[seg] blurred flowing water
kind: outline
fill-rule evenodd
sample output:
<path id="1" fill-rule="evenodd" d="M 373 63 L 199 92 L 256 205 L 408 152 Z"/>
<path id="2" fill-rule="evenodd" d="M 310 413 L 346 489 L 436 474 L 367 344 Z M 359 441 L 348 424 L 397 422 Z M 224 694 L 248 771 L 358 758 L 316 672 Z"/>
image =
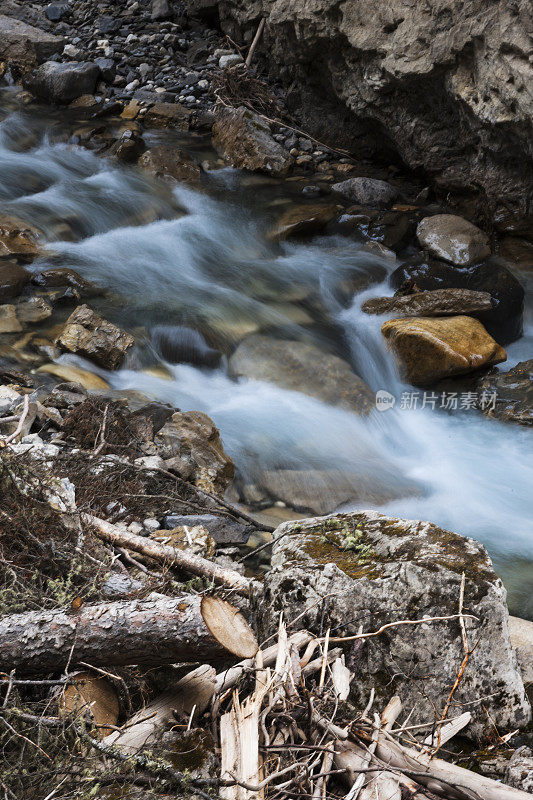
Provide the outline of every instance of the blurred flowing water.
<path id="1" fill-rule="evenodd" d="M 400 382 L 379 330 L 383 319 L 361 313 L 361 300 L 390 293 L 385 281 L 391 263 L 362 249 L 361 243 L 342 237 L 319 237 L 305 243 L 273 243 L 267 236 L 269 220 L 297 197 L 302 188 L 291 182 L 279 183 L 223 168 L 207 177 L 201 192 L 179 187 L 170 193 L 133 168 L 121 168 L 61 139 L 59 121 L 36 120 L 19 111 L 10 112 L 7 102 L 0 128 L 0 195 L 3 213 L 12 213 L 40 227 L 47 241 L 45 255 L 30 267 L 35 271 L 54 266 L 70 267 L 111 293 L 92 304 L 100 313 L 133 331 L 139 344 L 123 370 L 103 374 L 114 389 L 135 390 L 185 410 L 195 409 L 207 412 L 220 429 L 226 449 L 235 460 L 242 478 L 252 484 L 265 469 L 339 469 L 370 483 L 386 484 L 395 499 L 363 504 L 391 514 L 430 521 L 484 542 L 509 590 L 512 610 L 519 615 L 533 617 L 533 539 L 531 535 L 532 440 L 530 430 L 488 419 L 475 410 L 449 413 L 438 408 L 401 409 L 400 395 L 413 389 Z M 157 360 L 149 338 L 152 327 L 160 325 L 191 325 L 227 354 L 239 339 L 256 329 L 281 338 L 302 339 L 345 358 L 374 391 L 386 390 L 395 397 L 395 407 L 363 418 L 270 383 L 228 377 L 226 355 L 216 369 L 165 363 L 165 374 L 143 371 Z M 508 348 L 509 365 L 533 355 L 531 321 L 526 322 L 526 337 Z M 339 289 L 348 280 L 361 288 L 347 308 Z M 403 491 L 408 484 L 418 487 L 415 494 Z M 205 144 L 191 141 L 192 148 Z"/>

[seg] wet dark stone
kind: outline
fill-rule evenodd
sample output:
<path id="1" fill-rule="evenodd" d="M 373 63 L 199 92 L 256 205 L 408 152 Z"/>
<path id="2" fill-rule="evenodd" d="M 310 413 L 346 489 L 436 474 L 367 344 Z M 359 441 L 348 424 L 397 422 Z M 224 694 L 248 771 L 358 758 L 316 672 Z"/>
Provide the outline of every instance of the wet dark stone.
<path id="1" fill-rule="evenodd" d="M 246 525 L 230 517 L 205 514 L 206 515 L 182 515 L 172 514 L 165 517 L 164 522 L 164 527 L 170 530 L 179 526 L 183 526 L 192 527 L 196 525 L 201 525 L 206 528 L 217 544 L 241 544 L 247 541 L 252 530 L 251 526 Z"/>
<path id="2" fill-rule="evenodd" d="M 120 20 L 107 15 L 99 17 L 96 23 L 97 28 L 103 33 L 108 34 L 117 32 L 120 28 L 121 24 Z"/>
<path id="3" fill-rule="evenodd" d="M 408 282 L 422 290 L 449 288 L 461 288 L 489 292 L 493 300 L 494 306 L 492 310 L 475 314 L 498 343 L 504 345 L 516 340 L 522 335 L 524 294 L 524 289 L 514 275 L 496 259 L 492 258 L 466 267 L 459 267 L 435 259 L 420 257 L 402 264 L 390 276 L 389 281 L 393 290 L 399 290 Z"/>
<path id="4" fill-rule="evenodd" d="M 201 366 L 216 367 L 220 363 L 221 355 L 218 351 L 210 347 L 198 331 L 184 326 L 165 326 L 161 325 L 153 328 L 151 335 L 151 340 L 159 354 L 167 361 L 171 363 L 187 363 Z"/>
<path id="5" fill-rule="evenodd" d="M 111 58 L 100 57 L 95 59 L 94 58 L 94 62 L 100 69 L 102 77 L 106 82 L 112 82 L 116 75 L 116 66 L 114 60 Z"/>
<path id="6" fill-rule="evenodd" d="M 19 295 L 30 280 L 31 274 L 15 262 L 0 262 L 0 302 L 3 303 Z"/>
<path id="7" fill-rule="evenodd" d="M 67 16 L 70 10 L 68 4 L 64 3 L 52 3 L 47 6 L 45 10 L 45 14 L 48 19 L 53 22 L 58 22 L 62 20 L 66 16 Z"/>

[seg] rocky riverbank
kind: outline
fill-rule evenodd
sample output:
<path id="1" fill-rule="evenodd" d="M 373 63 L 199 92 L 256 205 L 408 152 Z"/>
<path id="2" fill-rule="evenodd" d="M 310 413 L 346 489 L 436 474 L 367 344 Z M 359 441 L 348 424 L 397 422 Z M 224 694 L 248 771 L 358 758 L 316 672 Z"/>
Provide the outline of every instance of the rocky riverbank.
<path id="1" fill-rule="evenodd" d="M 296 441 L 297 460 L 261 459 L 265 436 L 253 430 L 253 469 L 242 473 L 214 419 L 199 410 L 153 399 L 145 379 L 192 381 L 193 372 L 171 373 L 184 366 L 238 385 L 275 387 L 290 394 L 293 404 L 332 409 L 353 448 L 381 398 L 361 377 L 338 324 L 358 293 L 380 284 L 379 294 L 355 299 L 361 329 L 376 322 L 382 357 L 413 395 L 422 392 L 443 408 L 521 433 L 533 424 L 532 359 L 506 365 L 509 348 L 523 337 L 524 288 L 531 276 L 532 234 L 515 160 L 525 155 L 521 104 L 504 148 L 498 126 L 485 120 L 482 107 L 457 130 L 457 149 L 442 147 L 450 129 L 433 127 L 434 109 L 425 107 L 410 116 L 402 99 L 415 80 L 410 66 L 387 101 L 392 113 L 387 127 L 381 113 L 388 82 L 371 76 L 376 56 L 366 62 L 357 90 L 330 77 L 374 44 L 353 42 L 353 28 L 327 14 L 311 36 L 315 12 L 296 2 L 282 9 L 256 4 L 245 20 L 240 4 L 203 2 L 23 3 L 0 2 L 1 55 L 8 108 L 24 120 L 47 116 L 47 139 L 92 159 L 67 171 L 64 153 L 40 173 L 39 135 L 25 122 L 2 131 L 10 149 L 28 159 L 5 173 L 31 202 L 0 206 L 0 609 L 10 653 L 18 652 L 12 633 L 25 613 L 43 638 L 43 667 L 35 679 L 35 649 L 15 663 L 5 661 L 1 700 L 8 765 L 1 778 L 7 797 L 50 796 L 60 779 L 66 797 L 161 796 L 170 786 L 191 797 L 190 775 L 200 796 L 206 798 L 221 776 L 216 747 L 203 745 L 209 727 L 217 731 L 220 703 L 230 714 L 224 676 L 241 652 L 214 641 L 198 619 L 199 600 L 225 588 L 263 641 L 278 633 L 279 613 L 320 652 L 317 681 L 305 670 L 313 653 L 290 651 L 281 694 L 306 697 L 308 716 L 279 717 L 261 733 L 266 765 L 270 746 L 323 747 L 311 714 L 316 699 L 331 723 L 338 709 L 326 672 L 329 638 L 342 640 L 336 669 L 350 678 L 338 719 L 363 721 L 363 741 L 372 706 L 382 714 L 393 694 L 404 704 L 395 729 L 440 750 L 440 726 L 468 711 L 463 738 L 445 757 L 526 792 L 532 791 L 531 716 L 532 623 L 509 617 L 505 590 L 483 545 L 428 522 L 363 509 L 426 493 L 424 481 L 404 474 L 389 454 L 361 446 L 351 461 L 307 462 L 304 437 Z M 170 314 L 163 294 L 146 299 L 151 315 L 141 319 L 127 276 L 135 261 L 136 227 L 193 216 L 179 190 L 185 186 L 207 199 L 225 196 L 235 175 L 269 199 L 261 230 L 264 262 L 221 241 L 217 258 L 238 273 L 215 290 L 230 298 L 229 311 L 190 293 Z M 40 201 L 61 180 L 67 187 L 75 170 L 91 187 L 89 214 L 98 215 L 103 196 L 127 185 L 132 212 L 119 220 L 134 244 L 124 243 L 127 267 L 112 291 L 87 278 L 64 245 L 107 231 L 73 210 L 76 187 L 61 197 L 62 219 L 44 214 Z M 328 236 L 347 260 L 312 280 L 290 266 L 292 247 L 312 242 Z M 452 83 L 455 108 L 466 66 L 436 49 L 419 68 L 434 87 Z M 302 78 L 315 47 L 343 39 L 323 74 L 336 88 L 326 104 L 323 87 Z M 252 63 L 273 52 L 280 58 L 280 81 L 243 64 L 261 14 L 267 21 Z M 48 627 L 55 617 L 81 639 L 54 670 Z M 144 721 L 143 713 L 156 718 L 149 736 L 135 742 L 137 760 L 121 759 L 124 734 Z M 84 626 L 98 619 L 103 644 L 108 619 L 122 619 L 120 646 L 93 644 Z M 366 118 L 371 105 L 380 119 L 380 160 L 353 121 Z M 168 634 L 173 614 L 195 621 L 190 652 L 172 642 L 187 626 Z M 508 69 L 516 82 L 500 102 L 512 104 L 521 71 L 521 45 Z M 474 135 L 502 150 L 484 161 L 471 152 Z M 384 43 L 408 27 L 392 8 Z M 204 693 L 198 707 L 182 701 L 190 680 Z M 273 253 L 286 271 L 277 284 L 268 282 Z M 334 793 L 355 782 L 350 770 L 339 768 Z M 341 118 L 347 139 L 330 123 L 341 102 L 350 112 Z M 26 775 L 19 768 L 28 740 L 36 752 Z M 247 285 L 246 313 L 235 303 L 235 286 Z M 505 208 L 485 204 L 499 181 Z M 112 389 L 120 372 L 130 372 L 130 390 Z M 201 663 L 199 674 L 178 661 L 184 656 Z M 93 162 L 116 169 L 108 183 Z M 504 176 L 502 166 L 509 142 L 516 146 Z M 180 295 L 173 278 L 163 283 L 165 293 Z M 418 135 L 400 138 L 407 119 Z M 324 775 L 305 789 L 325 791 Z M 502 58 L 502 45 L 490 40 L 485 45 Z M 148 254 L 163 274 L 157 248 Z M 451 39 L 459 36 L 451 22 L 444 27 Z M 439 782 L 427 791 L 448 796 Z M 137 619 L 148 644 L 140 648 Z M 150 203 L 136 189 L 150 186 Z M 380 738 L 384 717 L 370 736 Z M 370 80 L 374 94 L 361 97 Z M 345 506 L 359 511 L 330 514 Z"/>

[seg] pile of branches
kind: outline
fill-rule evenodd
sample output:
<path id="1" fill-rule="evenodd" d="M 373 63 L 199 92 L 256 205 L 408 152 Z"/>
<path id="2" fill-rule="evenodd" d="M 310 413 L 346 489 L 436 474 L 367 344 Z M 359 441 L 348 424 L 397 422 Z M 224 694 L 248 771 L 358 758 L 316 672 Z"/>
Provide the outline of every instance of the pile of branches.
<path id="1" fill-rule="evenodd" d="M 279 103 L 266 82 L 256 76 L 241 63 L 233 67 L 228 68 L 216 73 L 213 77 L 211 91 L 222 105 L 237 107 L 242 106 L 272 119 L 279 119 L 282 115 Z"/>

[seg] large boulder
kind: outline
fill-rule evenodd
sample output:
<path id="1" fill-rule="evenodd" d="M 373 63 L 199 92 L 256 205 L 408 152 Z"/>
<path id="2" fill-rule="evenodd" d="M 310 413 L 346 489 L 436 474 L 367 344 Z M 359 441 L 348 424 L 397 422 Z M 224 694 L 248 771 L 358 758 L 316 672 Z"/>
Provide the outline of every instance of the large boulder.
<path id="1" fill-rule="evenodd" d="M 134 343 L 134 338 L 113 324 L 99 316 L 86 305 L 81 305 L 70 315 L 57 339 L 57 345 L 63 350 L 83 356 L 104 368 L 114 370 L 121 366 L 127 351 Z"/>
<path id="2" fill-rule="evenodd" d="M 9 64 L 14 64 L 26 69 L 40 64 L 55 53 L 62 51 L 65 41 L 62 37 L 53 35 L 17 19 L 0 14 L 0 60 Z"/>
<path id="3" fill-rule="evenodd" d="M 9 261 L 4 262 L 0 262 L 0 302 L 4 302 L 18 296 L 23 290 L 26 285 L 30 282 L 31 274 L 26 270 L 15 262 Z"/>
<path id="4" fill-rule="evenodd" d="M 58 104 L 67 103 L 83 95 L 93 94 L 100 74 L 100 68 L 93 62 L 74 62 L 60 63 L 49 61 L 40 66 L 31 74 L 27 76 L 24 82 L 25 88 L 44 101 Z"/>
<path id="5" fill-rule="evenodd" d="M 377 631 L 384 624 L 458 614 L 462 577 L 464 573 L 464 612 L 470 616 L 464 619 L 470 655 L 453 697 L 454 708 L 467 707 L 474 717 L 465 732 L 481 740 L 492 734 L 495 724 L 499 731 L 527 727 L 532 714 L 509 638 L 509 620 L 505 589 L 493 570 L 491 561 L 481 543 L 441 529 L 431 523 L 391 518 L 374 511 L 360 512 L 284 523 L 275 530 L 271 571 L 265 576 L 263 593 L 257 598 L 256 611 L 262 638 L 275 632 L 281 611 L 292 628 L 306 628 L 322 636 L 329 627 L 332 637 L 354 636 L 362 625 L 363 632 Z M 387 628 L 382 635 L 367 639 L 362 650 L 356 642 L 346 642 L 346 650 L 356 661 L 357 679 L 351 684 L 355 700 L 364 708 L 371 689 L 376 691 L 376 707 L 382 708 L 394 693 L 400 695 L 405 710 L 412 713 L 410 725 L 439 719 L 465 656 L 459 619 L 453 619 Z"/>
<path id="6" fill-rule="evenodd" d="M 486 415 L 504 421 L 513 422 L 527 426 L 533 426 L 533 358 L 527 361 L 521 362 L 507 372 L 500 372 L 486 376 L 479 384 L 480 408 Z"/>
<path id="7" fill-rule="evenodd" d="M 156 177 L 175 183 L 199 183 L 201 175 L 200 167 L 188 153 L 180 148 L 169 145 L 156 145 L 144 153 L 139 160 L 139 165 Z"/>
<path id="8" fill-rule="evenodd" d="M 236 109 L 227 107 L 218 111 L 212 130 L 214 146 L 227 163 L 233 166 L 253 171 L 257 170 L 275 177 L 285 177 L 289 172 L 293 163 L 293 159 L 281 145 L 273 139 L 268 124 L 259 116 L 245 107 Z"/>
<path id="9" fill-rule="evenodd" d="M 415 385 L 430 385 L 437 382 L 443 378 L 470 373 L 484 366 L 489 366 L 506 360 L 507 356 L 506 352 L 487 332 L 481 323 L 472 317 L 462 316 L 428 318 L 424 317 L 392 319 L 383 323 L 381 330 L 383 335 L 398 359 L 400 372 L 404 379 Z"/>
<path id="10" fill-rule="evenodd" d="M 350 365 L 339 357 L 323 352 L 313 345 L 298 341 L 280 340 L 260 335 L 252 335 L 242 341 L 231 357 L 229 363 L 229 373 L 234 377 L 243 377 L 270 382 L 287 389 L 304 393 L 331 405 L 340 407 L 358 414 L 367 414 L 374 406 L 374 395 L 364 381 L 352 371 Z"/>
<path id="11" fill-rule="evenodd" d="M 200 488 L 213 493 L 222 494 L 234 477 L 235 468 L 232 460 L 224 451 L 219 432 L 211 419 L 204 413 L 193 411 L 173 413 L 171 420 L 165 423 L 154 439 L 158 455 L 163 458 L 168 469 L 176 471 L 183 479 L 192 481 Z"/>
<path id="12" fill-rule="evenodd" d="M 361 308 L 365 313 L 372 314 L 396 313 L 405 316 L 429 316 L 472 315 L 492 309 L 492 300 L 489 293 L 462 289 L 444 289 L 413 293 L 409 295 L 390 297 L 372 298 L 363 302 Z"/>
<path id="13" fill-rule="evenodd" d="M 460 266 L 465 266 L 481 260 L 490 255 L 489 239 L 487 235 L 474 225 L 461 217 L 449 214 L 441 214 L 422 219 L 417 227 L 417 237 L 422 247 L 426 248 L 432 255 Z"/>
<path id="14" fill-rule="evenodd" d="M 385 181 L 381 180 L 364 177 L 349 178 L 332 186 L 332 190 L 347 199 L 369 207 L 387 207 L 396 199 L 398 192 L 395 188 Z"/>
<path id="15" fill-rule="evenodd" d="M 476 314 L 490 334 L 503 346 L 522 336 L 524 297 L 524 289 L 516 277 L 502 264 L 496 259 L 492 258 L 484 262 L 465 267 L 459 267 L 433 259 L 417 258 L 403 264 L 391 273 L 389 281 L 392 288 L 401 291 L 405 285 L 416 286 L 416 291 L 452 288 L 489 292 L 493 300 L 493 309 Z"/>
<path id="16" fill-rule="evenodd" d="M 251 41 L 260 20 L 266 18 L 265 32 L 254 58 L 287 87 L 287 105 L 302 128 L 328 144 L 367 156 L 398 157 L 411 168 L 424 171 L 440 188 L 481 193 L 504 202 L 512 211 L 527 206 L 532 181 L 531 134 L 533 100 L 527 86 L 531 82 L 530 43 L 531 8 L 529 0 L 473 0 L 453 6 L 438 0 L 423 3 L 398 0 L 377 4 L 372 0 L 340 3 L 336 0 L 222 0 L 218 5 L 222 30 L 238 43 Z M 206 0 L 189 0 L 190 7 Z"/>

